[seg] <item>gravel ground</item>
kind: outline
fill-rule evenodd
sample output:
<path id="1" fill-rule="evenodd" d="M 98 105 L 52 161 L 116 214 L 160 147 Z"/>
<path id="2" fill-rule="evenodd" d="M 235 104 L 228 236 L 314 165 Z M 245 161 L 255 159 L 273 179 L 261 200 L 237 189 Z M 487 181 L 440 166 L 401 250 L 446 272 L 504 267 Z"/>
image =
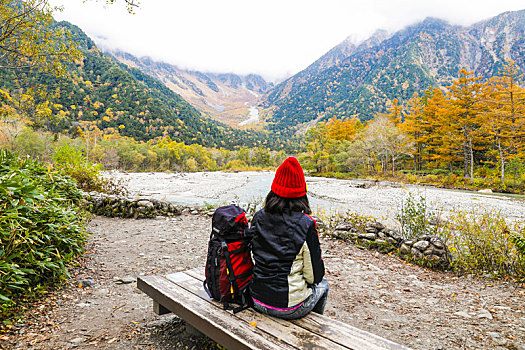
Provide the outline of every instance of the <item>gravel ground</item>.
<path id="1" fill-rule="evenodd" d="M 93 348 L 114 349 L 207 349 L 216 348 L 212 341 L 185 330 L 185 323 L 172 315 L 156 316 L 152 311 L 150 299 L 136 288 L 135 280 L 138 275 L 163 274 L 203 266 L 211 220 L 204 216 L 183 215 L 174 219 L 140 220 L 97 217 L 88 225 L 92 235 L 85 255 L 70 281 L 62 290 L 54 292 L 30 311 L 24 322 L 10 329 L 0 342 L 2 348 L 39 349 Z M 331 288 L 326 315 L 416 349 L 525 349 L 525 289 L 508 282 L 455 276 L 432 271 L 409 264 L 395 257 L 361 249 L 340 241 L 321 239 L 327 277 Z M 92 287 L 79 287 L 79 281 L 91 280 Z"/>
<path id="2" fill-rule="evenodd" d="M 185 323 L 173 315 L 157 316 L 152 312 L 151 300 L 136 288 L 136 277 L 140 275 L 165 274 L 203 266 L 211 223 L 210 217 L 183 215 L 179 217 L 141 220 L 95 217 L 87 227 L 92 234 L 87 247 L 88 252 L 80 261 L 71 278 L 62 289 L 51 293 L 31 309 L 23 322 L 8 329 L 4 336 L 0 333 L 0 348 L 41 349 L 93 348 L 114 349 L 209 349 L 217 347 L 211 340 L 186 330 Z M 409 264 L 395 257 L 361 249 L 339 241 L 321 239 L 327 275 L 331 290 L 326 315 L 416 349 L 525 349 L 525 289 L 510 282 L 456 276 L 432 271 Z M 363 182 L 316 178 L 307 178 L 311 201 L 358 212 L 391 222 L 402 200 L 410 193 L 424 195 L 431 206 L 445 211 L 478 209 L 498 211 L 511 219 L 524 219 L 525 201 L 498 196 L 388 183 L 374 184 L 368 188 L 357 188 Z M 218 173 L 184 174 L 111 174 L 127 181 L 132 194 L 172 200 L 177 199 L 186 204 L 193 202 L 225 203 L 234 198 L 241 202 L 264 197 L 274 176 L 272 172 L 248 173 Z"/>

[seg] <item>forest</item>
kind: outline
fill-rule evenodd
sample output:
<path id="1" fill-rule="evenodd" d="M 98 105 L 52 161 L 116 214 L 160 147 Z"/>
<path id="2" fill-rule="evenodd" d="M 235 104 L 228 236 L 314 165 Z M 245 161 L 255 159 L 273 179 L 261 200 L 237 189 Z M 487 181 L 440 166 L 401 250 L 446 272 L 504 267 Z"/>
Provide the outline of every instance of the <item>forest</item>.
<path id="1" fill-rule="evenodd" d="M 342 177 L 369 176 L 387 176 L 412 182 L 427 182 L 447 187 L 472 188 L 490 188 L 504 192 L 524 193 L 525 185 L 525 90 L 522 86 L 522 78 L 513 61 L 508 61 L 500 74 L 486 81 L 463 69 L 459 71 L 459 78 L 444 89 L 432 88 L 415 94 L 404 104 L 400 104 L 397 99 L 392 100 L 387 113 L 379 113 L 371 120 L 363 124 L 356 118 L 335 119 L 319 123 L 305 134 L 307 151 L 300 156 L 306 167 L 317 174 Z"/>

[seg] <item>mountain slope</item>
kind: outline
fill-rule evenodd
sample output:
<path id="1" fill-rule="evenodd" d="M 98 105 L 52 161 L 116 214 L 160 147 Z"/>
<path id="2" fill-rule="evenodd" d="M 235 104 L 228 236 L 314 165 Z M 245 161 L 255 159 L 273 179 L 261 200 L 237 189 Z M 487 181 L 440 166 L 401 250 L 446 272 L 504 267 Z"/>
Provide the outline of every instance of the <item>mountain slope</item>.
<path id="1" fill-rule="evenodd" d="M 268 93 L 264 106 L 273 112 L 267 121 L 274 130 L 283 130 L 317 120 L 326 119 L 332 116 L 356 116 L 363 120 L 369 120 L 377 113 L 386 111 L 388 101 L 397 98 L 403 101 L 411 97 L 414 92 L 418 92 L 432 86 L 442 87 L 452 82 L 461 67 L 487 78 L 495 74 L 507 58 L 513 58 L 521 69 L 525 68 L 525 11 L 509 12 L 468 27 L 453 26 L 442 20 L 431 18 L 400 31 L 389 37 L 384 34 L 368 39 L 366 44 L 349 51 L 348 57 L 325 69 L 317 71 L 311 67 L 323 66 L 315 63 L 308 68 L 278 85 Z"/>
<path id="2" fill-rule="evenodd" d="M 170 89 L 181 96 L 193 106 L 211 118 L 234 127 L 247 118 L 250 106 L 256 106 L 260 97 L 274 85 L 265 81 L 261 76 L 253 74 L 242 76 L 230 73 L 223 74 L 217 73 L 206 73 L 182 69 L 170 64 L 155 61 L 147 57 L 138 58 L 128 53 L 118 51 L 114 51 L 109 53 L 123 63 L 131 67 L 137 68 L 161 81 Z"/>
<path id="3" fill-rule="evenodd" d="M 68 76 L 58 77 L 48 74 L 26 71 L 18 72 L 3 70 L 0 75 L 0 87 L 12 92 L 21 87 L 47 90 L 46 96 L 39 97 L 41 101 L 49 100 L 54 109 L 53 117 L 43 121 L 45 127 L 56 132 L 75 132 L 81 121 L 93 121 L 102 131 L 119 130 L 121 135 L 144 141 L 159 137 L 168 136 L 173 140 L 190 144 L 196 143 L 205 146 L 226 147 L 267 145 L 279 148 L 280 144 L 263 133 L 247 132 L 234 129 L 205 117 L 182 98 L 159 81 L 140 71 L 122 64 L 103 54 L 89 37 L 77 27 L 67 22 L 55 24 L 71 31 L 72 37 L 78 44 L 85 57 L 80 61 L 68 64 Z"/>

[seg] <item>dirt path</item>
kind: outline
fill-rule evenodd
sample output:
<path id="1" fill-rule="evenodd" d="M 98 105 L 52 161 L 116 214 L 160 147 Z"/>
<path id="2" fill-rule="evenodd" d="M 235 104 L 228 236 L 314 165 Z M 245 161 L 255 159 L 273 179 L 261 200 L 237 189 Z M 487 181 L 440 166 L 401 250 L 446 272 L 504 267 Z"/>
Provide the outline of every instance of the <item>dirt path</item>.
<path id="1" fill-rule="evenodd" d="M 0 341 L 0 347 L 28 349 L 100 348 L 121 349 L 186 349 L 213 348 L 213 344 L 204 338 L 184 334 L 184 323 L 170 315 L 159 317 L 152 312 L 151 300 L 136 288 L 136 275 L 161 274 L 203 266 L 211 219 L 206 217 L 185 215 L 173 219 L 147 220 L 96 218 L 88 225 L 92 235 L 88 248 L 89 252 L 67 286 L 34 308 L 24 323 L 12 328 L 7 341 Z M 417 349 L 472 349 L 501 348 L 525 350 L 525 289 L 516 287 L 510 283 L 461 277 L 434 272 L 405 263 L 396 257 L 363 250 L 338 241 L 321 240 L 328 279 L 331 289 L 326 315 Z M 78 285 L 83 279 L 94 286 L 82 288 Z"/>

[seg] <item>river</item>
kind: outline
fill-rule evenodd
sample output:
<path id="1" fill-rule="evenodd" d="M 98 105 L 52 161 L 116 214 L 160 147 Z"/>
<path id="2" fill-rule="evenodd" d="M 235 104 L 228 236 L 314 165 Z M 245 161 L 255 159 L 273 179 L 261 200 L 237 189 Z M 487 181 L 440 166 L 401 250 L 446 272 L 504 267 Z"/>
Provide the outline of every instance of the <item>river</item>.
<path id="1" fill-rule="evenodd" d="M 525 220 L 525 196 L 511 197 L 493 194 L 484 194 L 476 192 L 441 189 L 427 186 L 405 185 L 387 182 L 369 182 L 362 180 L 341 180 L 329 178 L 307 177 L 308 194 L 312 208 L 315 212 L 336 213 L 343 213 L 348 210 L 389 222 L 393 221 L 396 215 L 410 194 L 414 197 L 424 197 L 429 208 L 445 214 L 460 210 L 482 212 L 480 211 L 498 212 L 512 220 Z M 245 206 L 249 203 L 262 203 L 269 190 L 274 176 L 274 172 L 264 171 L 262 172 L 202 172 L 185 174 L 177 173 L 109 173 L 108 176 L 125 179 L 132 194 L 158 198 L 178 204 L 194 206 L 227 204 L 235 202 Z"/>

